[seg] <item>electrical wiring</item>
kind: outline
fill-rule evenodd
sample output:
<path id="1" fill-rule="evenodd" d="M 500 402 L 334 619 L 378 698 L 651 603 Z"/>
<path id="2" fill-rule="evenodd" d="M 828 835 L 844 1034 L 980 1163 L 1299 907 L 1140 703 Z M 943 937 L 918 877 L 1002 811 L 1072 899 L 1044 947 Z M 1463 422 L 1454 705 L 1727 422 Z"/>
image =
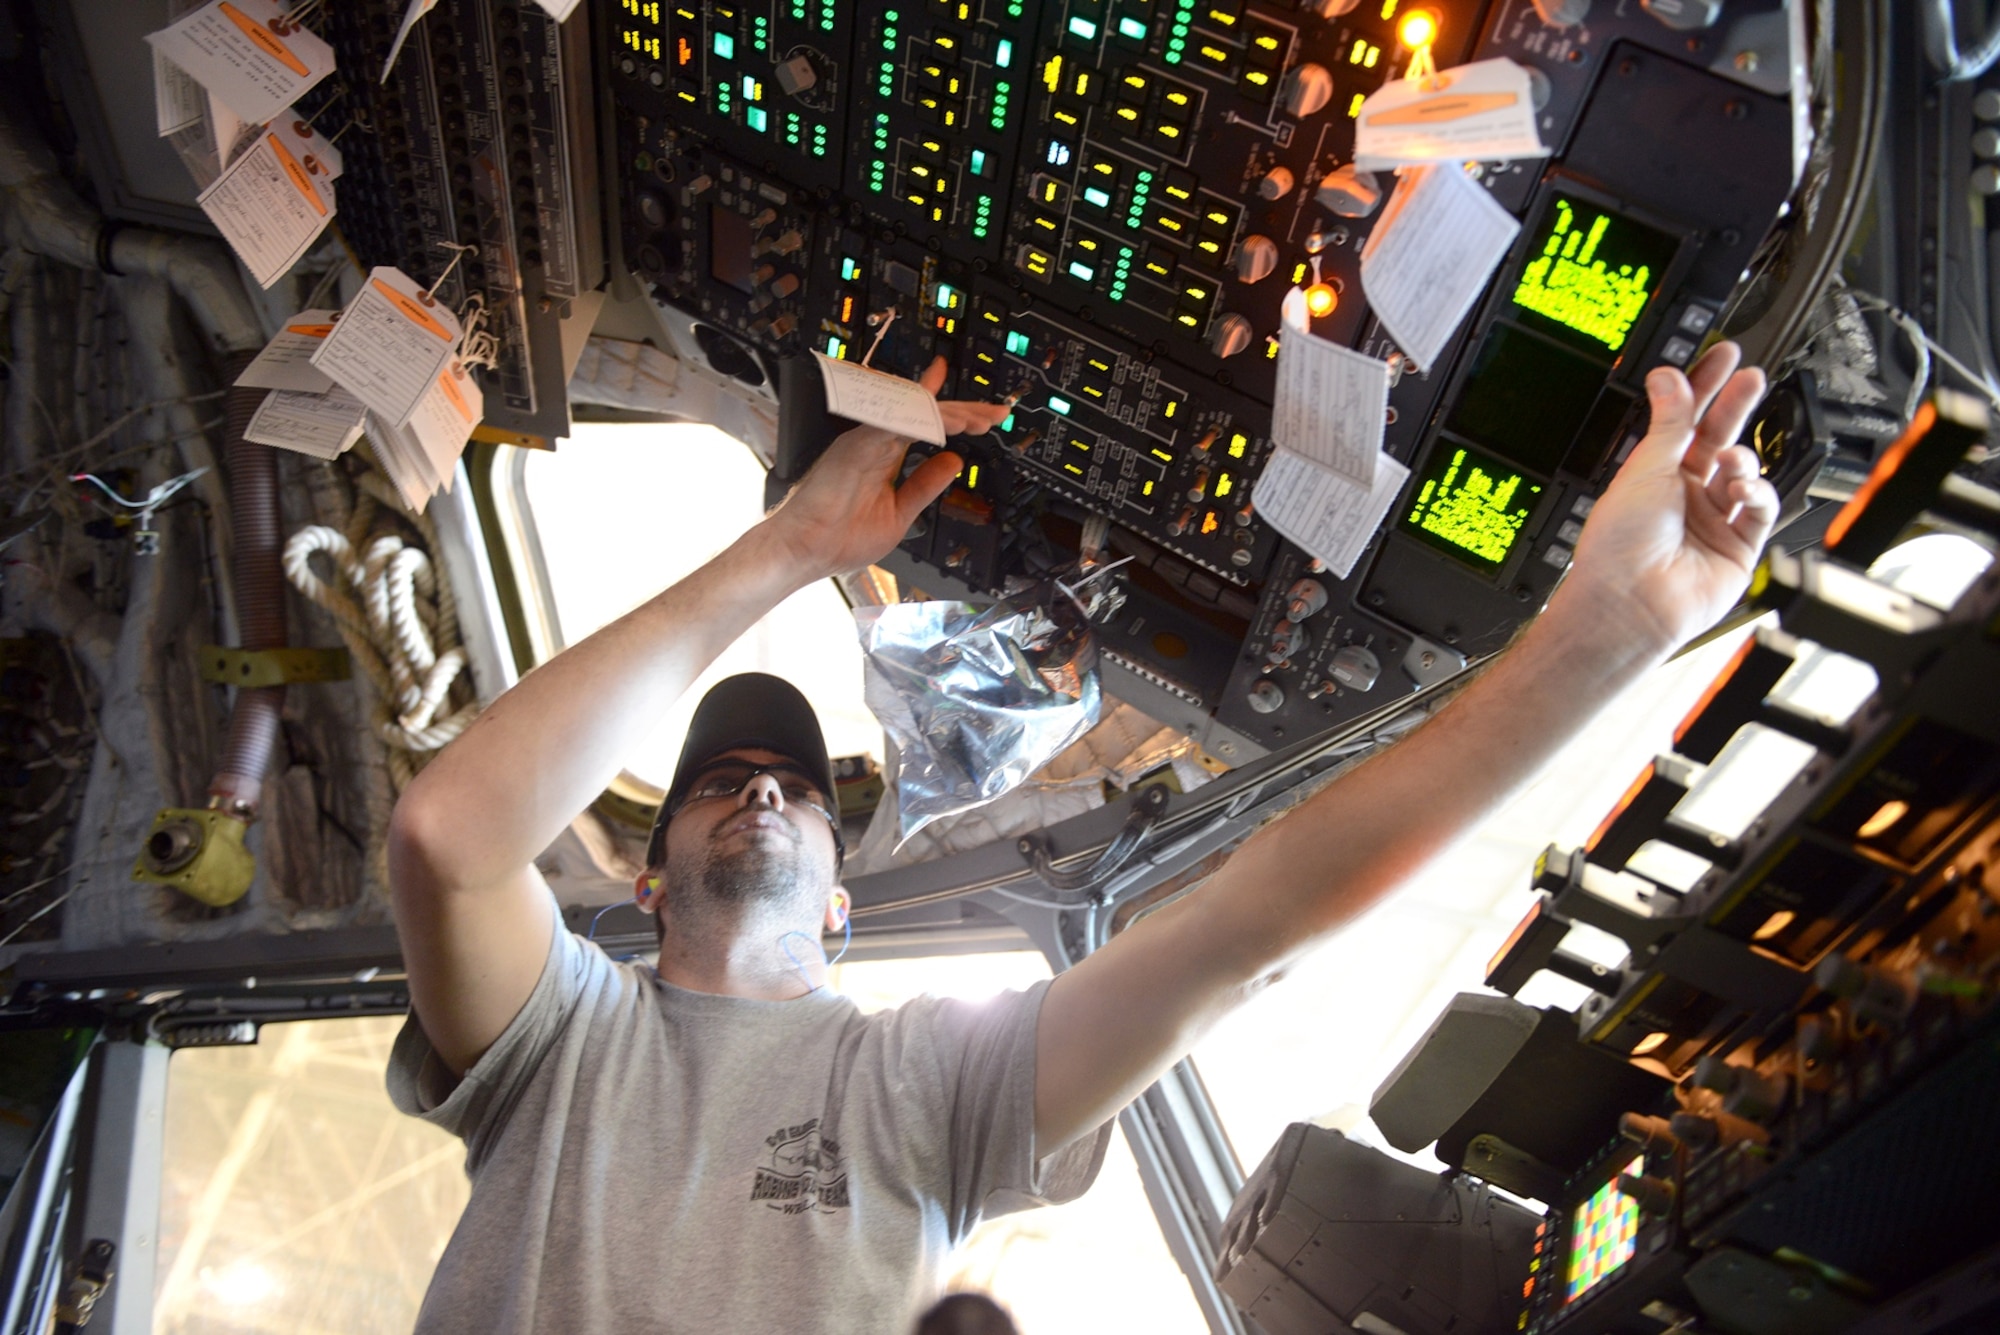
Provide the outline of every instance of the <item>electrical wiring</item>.
<path id="1" fill-rule="evenodd" d="M 1918 320 L 1885 299 L 1860 289 L 1848 288 L 1849 292 L 1859 304 L 1887 315 L 1911 340 L 1918 353 L 1918 375 L 1905 411 L 1905 418 L 1913 416 L 1930 376 L 1930 361 L 1933 356 L 1979 391 L 1996 410 L 2000 410 L 2000 386 L 1970 367 L 1931 337 Z"/>

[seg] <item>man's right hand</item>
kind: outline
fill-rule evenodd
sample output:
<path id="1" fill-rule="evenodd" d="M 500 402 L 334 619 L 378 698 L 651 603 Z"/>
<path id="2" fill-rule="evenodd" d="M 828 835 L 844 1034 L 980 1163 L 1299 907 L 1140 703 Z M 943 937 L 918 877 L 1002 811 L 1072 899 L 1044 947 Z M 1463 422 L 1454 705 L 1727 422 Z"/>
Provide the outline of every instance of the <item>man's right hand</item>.
<path id="1" fill-rule="evenodd" d="M 877 428 L 860 426 L 839 436 L 767 522 L 768 533 L 792 557 L 801 585 L 873 564 L 899 544 L 923 510 L 941 495 L 962 470 L 963 460 L 948 451 L 927 459 L 897 485 L 910 440 Z M 1008 405 L 942 401 L 938 404 L 946 436 L 983 433 L 994 428 L 1012 411 Z M 947 365 L 940 357 L 926 370 L 919 383 L 934 395 L 943 384 Z"/>

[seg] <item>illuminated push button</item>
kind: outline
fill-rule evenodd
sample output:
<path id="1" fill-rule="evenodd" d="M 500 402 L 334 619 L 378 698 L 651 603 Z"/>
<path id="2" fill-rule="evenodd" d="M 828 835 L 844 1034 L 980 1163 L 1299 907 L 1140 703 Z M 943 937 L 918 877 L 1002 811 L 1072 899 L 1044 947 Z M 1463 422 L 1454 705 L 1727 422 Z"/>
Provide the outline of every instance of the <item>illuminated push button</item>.
<path id="1" fill-rule="evenodd" d="M 1283 689 L 1276 683 L 1267 679 L 1258 681 L 1251 686 L 1247 693 L 1246 699 L 1249 706 L 1255 712 L 1268 715 L 1277 711 L 1283 706 L 1285 698 Z"/>
<path id="2" fill-rule="evenodd" d="M 1323 109 L 1331 99 L 1334 89 L 1332 76 L 1324 66 L 1313 62 L 1304 62 L 1286 76 L 1283 82 L 1282 105 L 1288 114 L 1297 117 L 1312 115 Z"/>
<path id="3" fill-rule="evenodd" d="M 1258 282 L 1267 277 L 1276 269 L 1279 257 L 1277 246 L 1270 238 L 1260 235 L 1251 235 L 1243 239 L 1238 248 L 1234 262 L 1235 273 L 1240 281 L 1247 284 Z"/>
<path id="4" fill-rule="evenodd" d="M 1330 675 L 1341 687 L 1358 692 L 1367 692 L 1373 688 L 1380 676 L 1380 662 L 1376 655 L 1365 646 L 1349 645 L 1337 651 L 1330 664 Z"/>
<path id="5" fill-rule="evenodd" d="M 1373 173 L 1359 171 L 1351 163 L 1336 169 L 1323 178 L 1316 193 L 1316 200 L 1323 207 L 1340 216 L 1358 218 L 1372 213 L 1381 204 L 1382 192 L 1378 181 Z"/>
<path id="6" fill-rule="evenodd" d="M 1290 194 L 1295 184 L 1294 174 L 1286 167 L 1279 165 L 1269 170 L 1259 182 L 1257 192 L 1260 198 L 1273 201 L 1281 199 Z"/>
<path id="7" fill-rule="evenodd" d="M 1248 319 L 1239 314 L 1226 313 L 1218 317 L 1210 331 L 1207 341 L 1211 350 L 1217 357 L 1226 358 L 1240 353 L 1250 346 L 1253 338 L 1253 331 Z"/>
<path id="8" fill-rule="evenodd" d="M 1582 22 L 1589 12 L 1591 0 L 1533 0 L 1533 7 L 1545 24 L 1556 27 L 1568 27 Z"/>

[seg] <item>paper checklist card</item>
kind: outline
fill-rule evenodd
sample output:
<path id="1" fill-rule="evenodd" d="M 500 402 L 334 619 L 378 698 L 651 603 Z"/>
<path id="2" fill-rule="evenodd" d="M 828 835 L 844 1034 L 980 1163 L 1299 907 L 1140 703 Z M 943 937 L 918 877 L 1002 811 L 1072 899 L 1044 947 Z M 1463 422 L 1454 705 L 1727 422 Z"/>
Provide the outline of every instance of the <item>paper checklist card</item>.
<path id="1" fill-rule="evenodd" d="M 368 281 L 311 359 L 313 365 L 359 398 L 374 413 L 395 427 L 407 423 L 456 352 L 461 330 L 457 318 L 398 268 L 383 266 L 372 270 Z"/>
<path id="2" fill-rule="evenodd" d="M 396 426 L 370 413 L 369 433 L 377 458 L 407 505 L 420 514 L 439 489 L 450 490 L 465 443 L 483 415 L 483 394 L 461 363 L 454 363 L 438 375 L 407 423 Z"/>
<path id="3" fill-rule="evenodd" d="M 325 393 L 334 388 L 334 380 L 312 365 L 310 359 L 333 330 L 338 313 L 326 310 L 306 310 L 292 317 L 235 381 L 238 387 L 314 393 Z"/>
<path id="4" fill-rule="evenodd" d="M 289 449 L 324 459 L 333 459 L 353 445 L 363 431 L 365 410 L 359 400 L 336 386 L 324 393 L 284 390 L 269 392 L 245 430 L 245 440 Z"/>
<path id="5" fill-rule="evenodd" d="M 1519 223 L 1455 163 L 1402 170 L 1390 201 L 1362 251 L 1361 280 L 1368 305 L 1404 353 L 1419 367 L 1432 368 L 1519 232 Z"/>
<path id="6" fill-rule="evenodd" d="M 828 413 L 938 446 L 946 443 L 943 422 L 934 396 L 919 384 L 853 363 L 842 362 L 815 351 L 823 382 Z"/>
<path id="7" fill-rule="evenodd" d="M 1407 467 L 1384 453 L 1377 458 L 1372 485 L 1360 486 L 1313 459 L 1280 446 L 1271 455 L 1252 491 L 1257 514 L 1290 541 L 1325 564 L 1337 579 L 1348 577 L 1409 476 Z"/>
<path id="8" fill-rule="evenodd" d="M 334 214 L 333 184 L 325 163 L 289 127 L 268 126 L 253 145 L 236 157 L 197 199 L 200 206 L 262 287 L 269 289 L 306 253 Z"/>
<path id="9" fill-rule="evenodd" d="M 1277 444 L 1333 470 L 1364 489 L 1373 482 L 1384 433 L 1389 386 L 1388 364 L 1310 333 L 1303 295 L 1296 287 L 1285 299 L 1273 407 L 1271 437 Z"/>
<path id="10" fill-rule="evenodd" d="M 256 124 L 270 122 L 336 68 L 331 47 L 308 29 L 291 24 L 274 0 L 215 0 L 147 38 L 155 50 L 207 88 L 241 118 Z"/>
<path id="11" fill-rule="evenodd" d="M 1355 121 L 1355 167 L 1369 171 L 1435 162 L 1496 161 L 1547 156 L 1548 151 L 1539 139 L 1528 72 L 1510 59 L 1497 58 L 1457 67 L 1420 80 L 1394 79 L 1365 99 Z"/>

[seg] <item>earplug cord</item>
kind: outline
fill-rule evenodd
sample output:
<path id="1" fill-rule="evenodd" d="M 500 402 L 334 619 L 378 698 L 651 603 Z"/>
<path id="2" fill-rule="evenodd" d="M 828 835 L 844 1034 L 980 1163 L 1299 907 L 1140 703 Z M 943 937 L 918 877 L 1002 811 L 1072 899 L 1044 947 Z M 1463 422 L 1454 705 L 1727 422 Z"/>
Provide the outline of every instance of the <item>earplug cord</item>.
<path id="1" fill-rule="evenodd" d="M 778 943 L 792 965 L 811 991 L 817 991 L 821 985 L 814 985 L 802 962 L 793 954 L 788 944 L 790 937 L 814 940 L 805 932 L 793 930 L 780 937 Z M 825 966 L 829 969 L 840 962 L 851 945 L 852 932 L 851 917 L 843 916 L 843 944 L 839 952 L 830 959 L 826 959 L 822 945 L 822 956 Z"/>

